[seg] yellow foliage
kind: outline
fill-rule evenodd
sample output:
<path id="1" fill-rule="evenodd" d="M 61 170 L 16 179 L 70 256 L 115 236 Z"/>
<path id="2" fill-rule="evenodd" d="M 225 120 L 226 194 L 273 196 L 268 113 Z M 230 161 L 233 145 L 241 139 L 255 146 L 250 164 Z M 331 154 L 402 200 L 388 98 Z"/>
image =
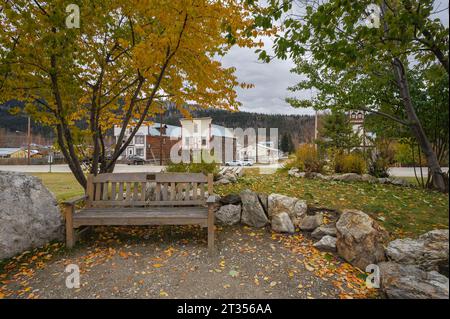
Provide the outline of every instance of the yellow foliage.
<path id="1" fill-rule="evenodd" d="M 80 8 L 80 28 L 67 28 L 65 22 L 68 14 L 65 10 L 68 1 L 56 0 L 38 3 L 26 0 L 18 0 L 4 4 L 0 19 L 0 57 L 3 62 L 0 66 L 0 103 L 13 99 L 21 100 L 31 105 L 28 110 L 36 120 L 49 125 L 62 125 L 71 131 L 78 120 L 88 123 L 86 132 L 93 141 L 98 128 L 103 132 L 115 125 L 136 125 L 159 113 L 160 107 L 156 102 L 172 102 L 187 116 L 192 104 L 197 107 L 236 110 L 240 104 L 237 100 L 236 87 L 251 88 L 252 84 L 238 83 L 234 67 L 225 68 L 219 60 L 233 45 L 255 47 L 259 45 L 255 39 L 246 36 L 247 29 L 253 24 L 250 8 L 243 1 L 173 0 L 107 0 L 101 1 L 81 0 L 76 2 Z M 63 136 L 67 147 L 71 143 L 70 136 Z"/>

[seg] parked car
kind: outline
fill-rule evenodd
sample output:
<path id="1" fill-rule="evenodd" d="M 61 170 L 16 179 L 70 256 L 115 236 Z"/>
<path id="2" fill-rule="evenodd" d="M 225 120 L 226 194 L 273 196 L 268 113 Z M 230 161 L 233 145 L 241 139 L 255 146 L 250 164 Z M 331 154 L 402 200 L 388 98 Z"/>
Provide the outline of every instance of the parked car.
<path id="1" fill-rule="evenodd" d="M 244 165 L 242 161 L 238 160 L 231 160 L 233 161 L 229 161 L 225 163 L 225 166 L 242 166 Z"/>
<path id="2" fill-rule="evenodd" d="M 127 162 L 128 165 L 143 165 L 145 164 L 145 160 L 143 158 L 136 155 L 135 155 L 128 157 L 126 162 Z"/>
<path id="3" fill-rule="evenodd" d="M 245 160 L 242 161 L 244 167 L 245 166 L 253 166 L 254 164 L 253 160 L 249 159 Z"/>

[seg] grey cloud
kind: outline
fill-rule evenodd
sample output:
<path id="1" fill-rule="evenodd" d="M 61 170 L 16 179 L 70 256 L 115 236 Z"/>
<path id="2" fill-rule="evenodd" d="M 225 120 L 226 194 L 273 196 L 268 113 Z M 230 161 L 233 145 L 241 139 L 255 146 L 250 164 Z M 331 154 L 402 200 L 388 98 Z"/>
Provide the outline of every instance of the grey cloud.
<path id="1" fill-rule="evenodd" d="M 239 81 L 254 84 L 255 88 L 248 89 L 237 88 L 238 98 L 242 104 L 241 111 L 264 113 L 293 114 L 313 114 L 312 109 L 295 109 L 285 102 L 285 98 L 294 94 L 286 89 L 298 82 L 301 78 L 297 75 L 290 72 L 290 69 L 294 67 L 294 63 L 290 60 L 282 60 L 276 59 L 269 63 L 263 63 L 258 60 L 258 56 L 254 53 L 254 49 L 234 47 L 221 61 L 225 67 L 235 67 L 237 76 Z M 269 39 L 264 39 L 266 48 L 270 48 L 272 44 Z"/>

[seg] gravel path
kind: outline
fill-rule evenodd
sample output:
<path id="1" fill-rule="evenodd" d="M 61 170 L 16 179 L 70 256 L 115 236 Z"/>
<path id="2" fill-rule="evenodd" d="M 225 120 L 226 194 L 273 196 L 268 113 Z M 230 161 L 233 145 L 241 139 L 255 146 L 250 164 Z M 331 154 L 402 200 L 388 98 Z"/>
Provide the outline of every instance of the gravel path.
<path id="1" fill-rule="evenodd" d="M 205 230 L 194 226 L 157 226 L 153 227 L 98 227 L 89 231 L 72 251 L 67 251 L 61 243 L 56 243 L 39 250 L 20 256 L 4 266 L 4 271 L 0 276 L 0 297 L 13 298 L 365 298 L 375 296 L 375 292 L 365 288 L 361 273 L 332 254 L 320 252 L 312 247 L 312 241 L 298 233 L 294 236 L 276 234 L 267 229 L 256 229 L 240 226 L 219 228 L 217 239 L 218 252 L 213 258 L 207 255 Z M 66 277 L 65 268 L 67 264 L 77 264 L 80 270 L 80 288 L 68 289 L 65 284 Z"/>

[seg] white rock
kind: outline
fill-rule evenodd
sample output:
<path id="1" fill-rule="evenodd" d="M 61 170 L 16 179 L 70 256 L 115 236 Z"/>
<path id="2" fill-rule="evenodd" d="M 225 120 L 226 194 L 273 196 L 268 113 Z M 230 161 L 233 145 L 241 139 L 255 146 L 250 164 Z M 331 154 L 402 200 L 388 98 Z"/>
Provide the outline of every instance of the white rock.
<path id="1" fill-rule="evenodd" d="M 282 212 L 272 217 L 271 225 L 273 230 L 277 232 L 295 233 L 295 229 L 293 224 L 289 216 L 286 212 Z"/>
<path id="2" fill-rule="evenodd" d="M 435 271 L 426 272 L 415 266 L 411 265 L 403 265 L 392 262 L 383 262 L 378 265 L 380 270 L 381 288 L 388 298 L 397 299 L 449 299 L 449 279 Z"/>
<path id="3" fill-rule="evenodd" d="M 268 195 L 268 214 L 270 218 L 280 213 L 284 212 L 288 213 L 289 216 L 294 224 L 294 225 L 298 225 L 300 220 L 306 213 L 307 209 L 307 205 L 305 201 L 279 194 L 273 194 Z"/>
<path id="4" fill-rule="evenodd" d="M 337 231 L 335 226 L 331 226 L 325 225 L 326 226 L 321 226 L 316 228 L 312 233 L 311 236 L 316 239 L 320 239 L 325 236 L 329 235 L 330 236 L 336 237 L 336 235 Z"/>
<path id="5" fill-rule="evenodd" d="M 239 223 L 241 218 L 241 205 L 237 205 L 230 204 L 222 206 L 215 212 L 215 216 L 218 222 L 219 223 L 225 225 L 233 225 Z"/>
<path id="6" fill-rule="evenodd" d="M 337 234 L 337 251 L 340 256 L 353 265 L 363 269 L 370 264 L 375 264 L 385 260 L 384 243 L 387 238 L 387 232 L 374 220 L 362 211 L 354 210 L 345 210 L 340 217 L 336 224 Z"/>
<path id="7" fill-rule="evenodd" d="M 386 249 L 386 254 L 389 259 L 397 263 L 404 264 L 416 265 L 424 270 L 431 271 L 433 270 L 438 271 L 440 266 L 448 265 L 449 259 L 449 229 L 441 229 L 439 230 L 433 230 L 420 236 L 418 239 L 404 238 L 406 239 L 398 239 L 390 242 Z"/>
<path id="8" fill-rule="evenodd" d="M 323 237 L 322 236 L 321 240 L 312 245 L 314 246 L 314 247 L 320 250 L 327 251 L 336 251 L 336 238 L 328 235 L 327 235 Z"/>
<path id="9" fill-rule="evenodd" d="M 323 224 L 323 215 L 322 213 L 318 213 L 314 215 L 307 215 L 302 218 L 299 223 L 299 227 L 301 230 L 308 231 L 312 231 Z"/>
<path id="10" fill-rule="evenodd" d="M 242 207 L 241 222 L 249 226 L 256 227 L 263 227 L 269 223 L 269 219 L 268 219 L 260 202 L 259 203 L 258 194 L 248 189 L 244 189 L 240 194 L 241 199 L 242 203 Z"/>
<path id="11" fill-rule="evenodd" d="M 0 172 L 0 260 L 6 258 L 11 257 L 26 250 L 42 246 L 53 240 L 59 240 L 63 239 L 64 231 L 64 223 L 54 195 L 46 188 L 38 178 L 20 173 L 8 172 Z"/>

